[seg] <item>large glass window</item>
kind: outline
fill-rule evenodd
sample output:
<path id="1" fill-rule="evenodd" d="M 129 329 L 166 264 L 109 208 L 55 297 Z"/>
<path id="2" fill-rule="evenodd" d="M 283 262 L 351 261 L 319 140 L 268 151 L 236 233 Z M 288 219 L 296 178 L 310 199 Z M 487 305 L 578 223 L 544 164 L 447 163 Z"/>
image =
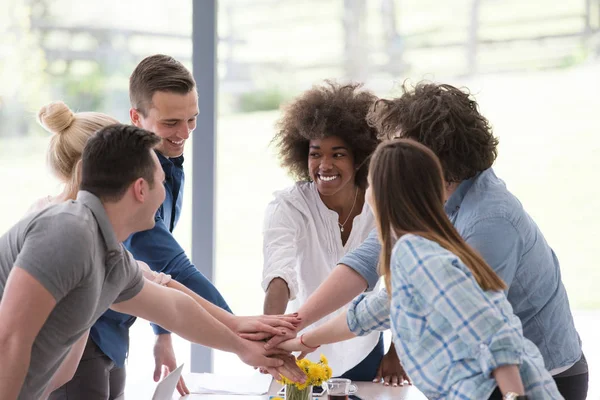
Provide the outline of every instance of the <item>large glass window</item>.
<path id="1" fill-rule="evenodd" d="M 540 226 L 561 262 L 563 278 L 591 366 L 590 399 L 599 395 L 600 352 L 592 336 L 600 318 L 600 292 L 594 288 L 600 277 L 595 258 L 595 229 L 600 223 L 596 171 L 600 170 L 600 141 L 597 134 L 600 78 L 599 0 L 569 0 L 550 6 L 544 1 L 453 0 L 450 11 L 432 0 L 308 0 L 304 1 L 222 0 L 218 2 L 218 103 L 216 222 L 216 285 L 237 314 L 262 314 L 263 294 L 261 289 L 263 212 L 274 191 L 294 184 L 281 169 L 270 145 L 282 104 L 323 79 L 361 81 L 380 96 L 397 96 L 401 82 L 425 79 L 466 86 L 477 96 L 483 114 L 489 118 L 501 143 L 495 169 Z M 102 111 L 128 123 L 128 77 L 138 61 L 153 53 L 168 53 L 191 67 L 192 1 L 177 0 L 168 2 L 104 0 L 100 3 L 40 0 L 3 0 L 3 12 L 0 16 L 0 178 L 7 189 L 0 198 L 0 207 L 6 211 L 0 225 L 2 233 L 21 217 L 36 198 L 59 192 L 58 182 L 49 175 L 44 161 L 49 136 L 35 122 L 36 111 L 50 100 L 63 100 L 76 111 Z M 153 372 L 152 331 L 144 320 L 133 326 L 128 367 L 130 384 L 138 388 L 148 384 Z M 176 236 L 189 255 L 191 239 L 191 144 L 188 143 L 186 197 Z M 219 373 L 255 373 L 234 356 L 216 352 L 215 371 Z M 189 366 L 189 344 L 176 339 L 177 360 Z M 139 392 L 130 392 L 128 397 L 139 398 Z"/>

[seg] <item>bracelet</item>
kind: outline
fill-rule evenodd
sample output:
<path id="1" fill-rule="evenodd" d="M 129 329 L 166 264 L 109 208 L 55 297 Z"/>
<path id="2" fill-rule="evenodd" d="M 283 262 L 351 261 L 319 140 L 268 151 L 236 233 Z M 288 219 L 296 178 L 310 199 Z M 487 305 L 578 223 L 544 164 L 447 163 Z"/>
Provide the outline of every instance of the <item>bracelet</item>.
<path id="1" fill-rule="evenodd" d="M 304 343 L 303 338 L 304 334 L 303 333 L 300 337 L 300 343 L 304 346 L 311 349 L 316 349 L 320 347 L 320 345 L 316 346 L 317 347 L 310 346 Z"/>

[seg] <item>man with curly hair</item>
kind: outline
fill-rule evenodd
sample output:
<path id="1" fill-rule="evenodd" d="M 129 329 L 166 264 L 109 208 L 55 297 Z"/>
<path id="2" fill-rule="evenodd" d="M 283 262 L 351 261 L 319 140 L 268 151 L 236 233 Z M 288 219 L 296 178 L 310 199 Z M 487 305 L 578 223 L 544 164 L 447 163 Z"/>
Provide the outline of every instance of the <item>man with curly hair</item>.
<path id="1" fill-rule="evenodd" d="M 477 250 L 508 286 L 507 296 L 516 314 L 522 321 L 524 336 L 536 344 L 544 358 L 545 366 L 553 376 L 562 395 L 569 400 L 586 399 L 588 383 L 588 371 L 579 336 L 575 328 L 566 291 L 562 282 L 559 261 L 538 227 L 519 201 L 495 174 L 492 167 L 497 155 L 498 139 L 494 136 L 488 120 L 479 113 L 477 103 L 470 94 L 450 85 L 427 83 L 419 83 L 412 89 L 405 87 L 402 97 L 391 100 L 378 100 L 371 109 L 366 120 L 385 138 L 411 138 L 429 147 L 440 159 L 446 183 L 446 213 L 457 230 L 470 246 Z M 338 309 L 364 290 L 375 286 L 378 276 L 377 266 L 381 246 L 374 231 L 361 246 L 344 257 L 328 278 L 297 312 L 307 325 Z M 355 332 L 360 332 L 360 321 L 350 328 Z M 477 358 L 478 349 L 472 349 L 473 356 Z M 275 345 L 280 339 L 273 339 L 269 345 Z"/>
<path id="2" fill-rule="evenodd" d="M 374 227 L 374 217 L 364 199 L 367 182 L 368 160 L 378 143 L 377 132 L 366 123 L 367 112 L 377 98 L 358 84 L 343 85 L 328 82 L 307 91 L 288 105 L 278 125 L 278 131 L 274 139 L 282 165 L 297 182 L 294 186 L 276 193 L 275 197 L 266 210 L 264 230 L 264 265 L 262 286 L 266 293 L 264 304 L 264 314 L 277 314 L 296 311 L 327 277 L 342 256 L 362 243 Z M 392 375 L 395 380 L 404 376 L 393 347 L 384 358 L 383 342 L 379 333 L 369 335 L 344 342 L 325 346 L 319 351 L 328 358 L 334 374 L 361 381 L 380 380 L 383 373 L 389 383 Z M 318 326 L 330 318 L 325 318 L 312 325 Z"/>

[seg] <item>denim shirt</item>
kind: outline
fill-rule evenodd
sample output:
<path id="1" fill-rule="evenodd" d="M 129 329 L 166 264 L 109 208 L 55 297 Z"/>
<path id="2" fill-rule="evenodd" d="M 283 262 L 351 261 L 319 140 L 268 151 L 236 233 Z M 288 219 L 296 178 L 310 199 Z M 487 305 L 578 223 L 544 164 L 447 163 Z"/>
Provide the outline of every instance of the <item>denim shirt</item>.
<path id="1" fill-rule="evenodd" d="M 125 246 L 133 255 L 135 259 L 146 262 L 152 270 L 169 274 L 176 280 L 212 303 L 230 312 L 229 306 L 215 287 L 191 262 L 172 234 L 180 215 L 182 206 L 184 183 L 183 156 L 170 159 L 156 152 L 165 174 L 165 187 L 166 195 L 165 200 L 156 213 L 154 228 L 133 234 L 124 242 Z M 134 322 L 136 318 L 132 316 L 109 310 L 100 317 L 91 329 L 90 336 L 98 346 L 117 366 L 122 367 L 127 356 L 129 345 L 129 329 Z M 152 324 L 155 334 L 170 333 L 159 326 Z"/>
<path id="2" fill-rule="evenodd" d="M 396 350 L 407 373 L 415 385 L 430 399 L 488 399 L 497 384 L 491 372 L 502 365 L 517 365 L 528 398 L 534 400 L 562 399 L 551 376 L 545 368 L 543 358 L 535 345 L 523 337 L 521 323 L 502 291 L 484 291 L 478 284 L 471 271 L 458 257 L 435 242 L 413 234 L 406 234 L 395 244 L 390 263 L 392 300 L 384 290 L 368 296 L 360 295 L 348 308 L 347 319 L 349 330 L 359 335 L 390 327 Z"/>
<path id="3" fill-rule="evenodd" d="M 580 338 L 575 328 L 566 291 L 562 282 L 559 261 L 540 230 L 515 196 L 508 191 L 503 181 L 498 179 L 491 168 L 470 179 L 462 182 L 448 200 L 445 206 L 446 213 L 459 233 L 486 261 L 508 285 L 507 298 L 522 323 L 524 336 L 536 344 L 544 358 L 546 368 L 550 370 L 571 365 L 578 361 L 582 355 Z M 374 287 L 378 279 L 377 268 L 380 245 L 375 230 L 360 247 L 345 256 L 340 262 L 355 270 L 367 280 L 370 288 Z"/>

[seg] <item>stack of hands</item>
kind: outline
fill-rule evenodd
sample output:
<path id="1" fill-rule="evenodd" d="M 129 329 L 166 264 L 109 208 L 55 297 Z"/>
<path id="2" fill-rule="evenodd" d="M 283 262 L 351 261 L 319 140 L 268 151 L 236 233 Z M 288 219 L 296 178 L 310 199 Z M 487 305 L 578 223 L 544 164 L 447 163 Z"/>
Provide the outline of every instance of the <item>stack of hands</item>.
<path id="1" fill-rule="evenodd" d="M 299 352 L 298 359 L 301 359 L 319 347 L 309 347 L 297 333 L 304 328 L 301 318 L 296 313 L 283 315 L 239 316 L 232 316 L 232 323 L 229 327 L 242 338 L 242 348 L 236 353 L 243 362 L 265 373 L 271 374 L 275 379 L 280 380 L 282 376 L 297 382 L 304 382 L 306 378 L 304 372 L 296 365 L 296 358 L 291 352 Z M 383 358 L 373 382 L 381 382 L 386 385 L 398 386 L 408 379 L 393 348 Z M 172 352 L 172 345 L 168 342 L 161 351 L 163 344 L 158 340 L 165 339 L 170 340 L 170 335 L 159 335 L 155 347 L 155 356 L 157 368 L 154 378 L 157 382 L 162 375 L 166 375 L 170 370 L 165 367 L 172 363 L 175 369 L 175 356 Z M 184 395 L 190 393 L 181 377 L 177 387 L 180 394 Z M 170 363 L 168 359 L 173 359 Z"/>
<path id="2" fill-rule="evenodd" d="M 238 330 L 239 335 L 244 339 L 262 344 L 265 356 L 281 360 L 282 364 L 278 366 L 253 365 L 260 368 L 261 372 L 271 374 L 274 378 L 279 380 L 281 375 L 298 382 L 304 382 L 306 377 L 304 373 L 296 364 L 296 358 L 290 353 L 299 352 L 297 359 L 302 359 L 308 354 L 317 350 L 320 346 L 311 347 L 311 343 L 306 343 L 301 336 L 297 336 L 297 332 L 304 328 L 301 318 L 297 314 L 249 317 L 242 317 L 254 322 L 247 324 L 244 330 Z M 404 382 L 411 383 L 399 360 L 393 346 L 388 353 L 384 355 L 373 382 L 382 383 L 387 386 L 402 386 Z"/>
<path id="3" fill-rule="evenodd" d="M 300 325 L 301 319 L 295 314 L 281 315 L 242 316 L 230 315 L 231 322 L 226 325 L 241 337 L 241 347 L 235 352 L 243 362 L 256 368 L 260 368 L 262 372 L 270 374 L 277 379 L 281 379 L 281 374 L 291 380 L 303 383 L 306 378 L 304 373 L 296 364 L 296 358 L 290 353 L 294 350 L 280 349 L 277 344 L 295 337 Z M 154 380 L 158 381 L 164 377 L 177 366 L 170 335 L 158 335 L 154 348 L 155 365 Z M 178 392 L 183 396 L 190 393 L 183 378 L 180 378 L 177 387 Z M 160 277 L 158 273 L 154 278 L 155 281 L 169 279 L 169 275 Z"/>
<path id="4" fill-rule="evenodd" d="M 295 338 L 297 333 L 301 328 L 301 320 L 296 313 L 284 315 L 269 315 L 246 317 L 236 317 L 237 323 L 234 330 L 248 345 L 249 349 L 258 354 L 250 354 L 246 357 L 242 354 L 237 354 L 243 362 L 256 368 L 260 368 L 261 372 L 271 374 L 274 378 L 279 380 L 282 376 L 298 382 L 304 382 L 306 378 L 305 373 L 296 365 L 296 359 L 291 353 L 297 350 L 287 346 L 282 346 L 283 343 L 289 343 Z"/>

